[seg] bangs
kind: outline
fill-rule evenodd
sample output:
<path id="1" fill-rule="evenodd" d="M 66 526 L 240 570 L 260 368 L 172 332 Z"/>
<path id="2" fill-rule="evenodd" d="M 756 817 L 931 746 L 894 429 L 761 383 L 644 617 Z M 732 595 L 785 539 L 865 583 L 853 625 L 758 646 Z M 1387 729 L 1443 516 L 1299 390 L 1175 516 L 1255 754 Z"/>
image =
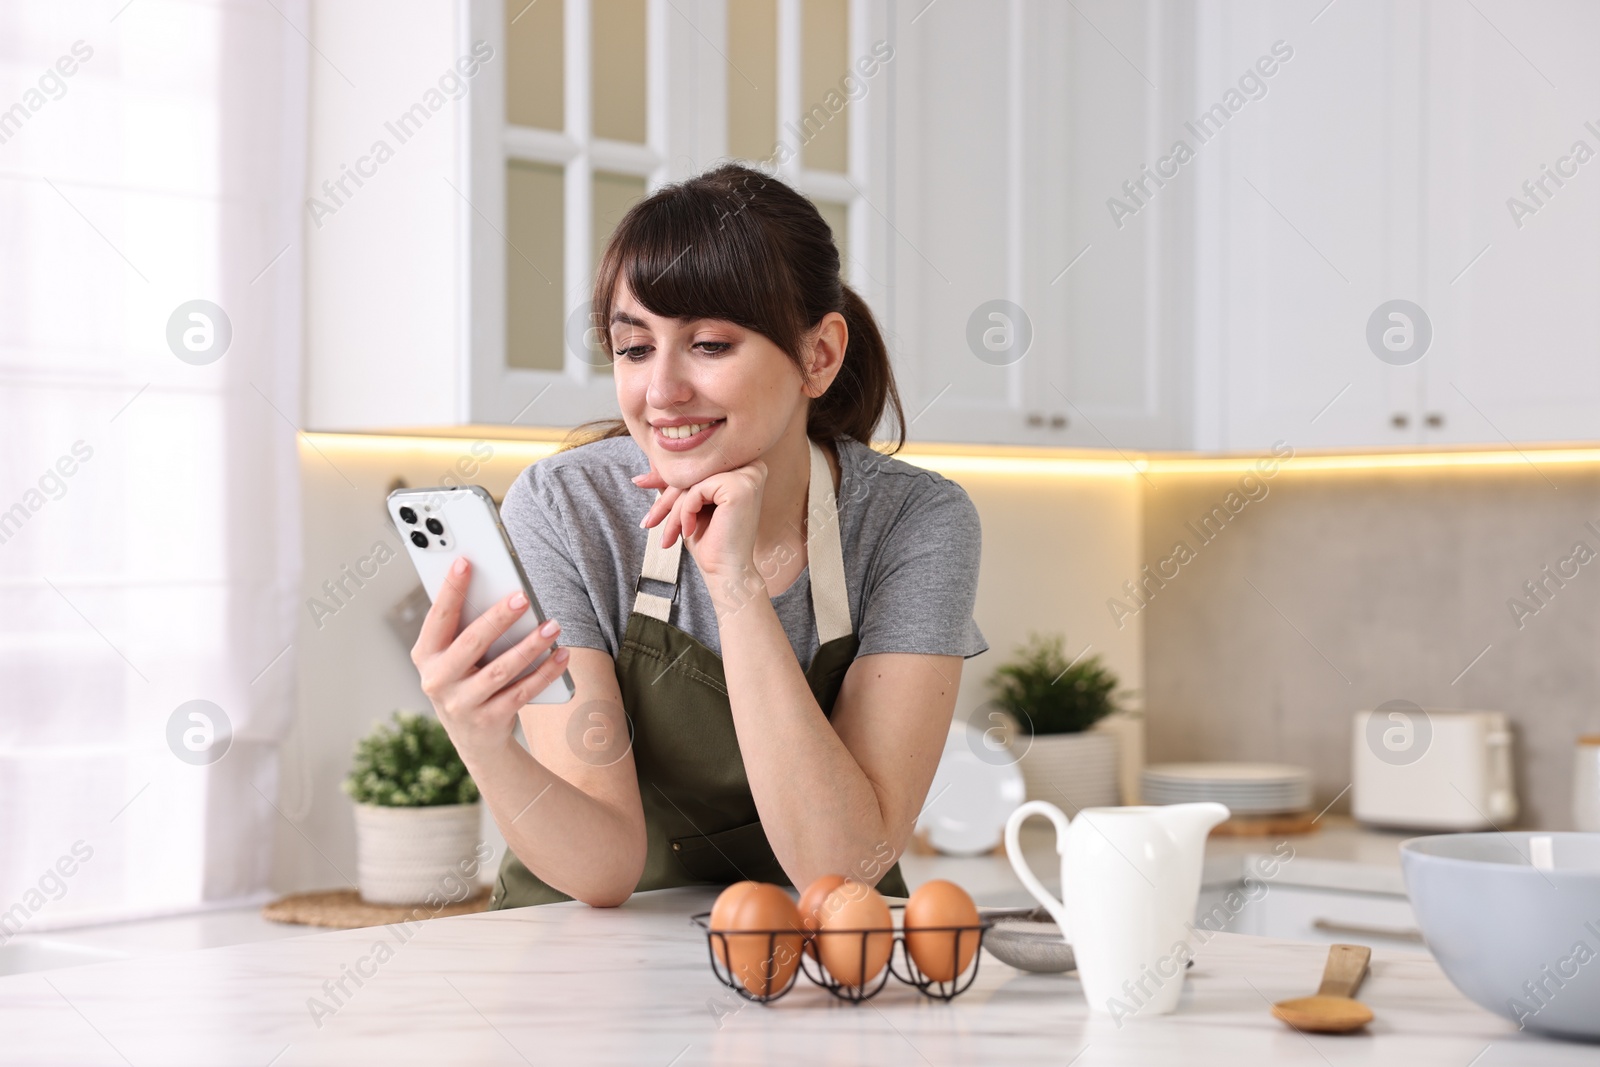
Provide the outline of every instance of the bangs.
<path id="1" fill-rule="evenodd" d="M 844 351 L 822 390 L 806 389 L 806 436 L 819 442 L 850 438 L 870 448 L 887 408 L 892 408 L 902 447 L 907 427 L 887 347 L 870 306 L 844 279 L 835 236 L 813 202 L 779 178 L 738 162 L 726 162 L 704 173 L 661 187 L 629 208 L 614 230 L 596 264 L 587 331 L 578 339 L 576 313 L 568 319 L 569 346 L 587 351 L 604 343 L 604 357 L 617 369 L 619 352 L 609 343 L 618 294 L 623 287 L 651 318 L 680 323 L 702 320 L 725 322 L 766 339 L 787 357 L 808 387 L 813 380 L 812 333 L 831 314 L 844 320 Z M 605 436 L 626 436 L 632 431 L 624 419 L 605 420 Z"/>
<path id="2" fill-rule="evenodd" d="M 703 186 L 666 188 L 632 207 L 611 237 L 598 270 L 592 306 L 597 324 L 608 335 L 619 282 L 651 313 L 672 319 L 722 319 L 762 334 L 792 354 L 805 325 L 789 310 L 803 303 L 793 291 L 796 283 L 756 212 L 744 210 L 750 194 L 734 189 L 714 189 Z"/>

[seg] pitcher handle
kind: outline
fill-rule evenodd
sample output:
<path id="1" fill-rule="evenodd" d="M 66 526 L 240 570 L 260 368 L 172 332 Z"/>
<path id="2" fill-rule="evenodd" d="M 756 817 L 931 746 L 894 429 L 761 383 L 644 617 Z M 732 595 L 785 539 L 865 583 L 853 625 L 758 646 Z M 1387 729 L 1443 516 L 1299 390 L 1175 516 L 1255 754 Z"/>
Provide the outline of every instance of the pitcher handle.
<path id="1" fill-rule="evenodd" d="M 1019 842 L 1019 834 L 1022 823 L 1031 815 L 1042 815 L 1051 819 L 1056 831 L 1056 851 L 1058 855 L 1064 853 L 1069 827 L 1068 817 L 1056 806 L 1046 801 L 1037 800 L 1024 803 L 1014 810 L 1008 819 L 1005 829 L 1005 842 L 1008 859 L 1025 887 L 1053 918 L 1062 931 L 1064 940 L 1071 941 L 1067 910 L 1064 904 L 1050 893 L 1039 880 L 1029 866 Z"/>

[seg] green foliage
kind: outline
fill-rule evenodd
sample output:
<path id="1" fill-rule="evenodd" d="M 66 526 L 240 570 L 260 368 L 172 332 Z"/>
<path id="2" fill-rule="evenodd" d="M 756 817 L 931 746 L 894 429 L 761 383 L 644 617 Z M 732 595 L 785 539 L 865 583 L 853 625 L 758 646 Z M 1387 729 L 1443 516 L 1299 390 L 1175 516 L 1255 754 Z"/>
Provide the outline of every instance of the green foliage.
<path id="1" fill-rule="evenodd" d="M 396 711 L 391 725 L 380 721 L 356 746 L 351 771 L 343 783 L 343 790 L 359 803 L 391 807 L 418 807 L 475 803 L 480 794 L 441 723 L 432 717 L 417 713 Z"/>
<path id="2" fill-rule="evenodd" d="M 1070 666 L 1063 652 L 1065 634 L 1046 638 L 1030 632 L 1030 640 L 1012 660 L 995 669 L 987 683 L 997 702 L 1017 719 L 1024 733 L 1042 735 L 1077 733 L 1088 729 L 1101 719 L 1117 710 L 1118 678 L 1103 665 L 1098 654 Z"/>

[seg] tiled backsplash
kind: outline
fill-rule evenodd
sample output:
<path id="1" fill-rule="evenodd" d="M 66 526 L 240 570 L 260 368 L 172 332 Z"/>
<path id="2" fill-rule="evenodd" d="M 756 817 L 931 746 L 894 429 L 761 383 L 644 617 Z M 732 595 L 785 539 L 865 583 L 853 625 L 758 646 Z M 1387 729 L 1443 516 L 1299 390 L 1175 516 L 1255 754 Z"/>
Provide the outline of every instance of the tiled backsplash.
<path id="1" fill-rule="evenodd" d="M 1153 472 L 1144 487 L 1143 561 L 1156 576 L 1143 609 L 1123 591 L 1120 599 L 1143 620 L 1149 758 L 1153 761 L 1200 759 L 1285 760 L 1313 767 L 1319 806 L 1333 800 L 1350 782 L 1351 713 L 1396 698 L 1426 707 L 1504 710 L 1514 723 L 1521 825 L 1569 829 L 1574 738 L 1600 725 L 1600 470 L 1591 464 L 1399 470 L 1299 470 L 1289 457 L 1274 476 L 1240 486 L 1240 473 Z M 1333 810 L 1348 809 L 1348 793 Z"/>

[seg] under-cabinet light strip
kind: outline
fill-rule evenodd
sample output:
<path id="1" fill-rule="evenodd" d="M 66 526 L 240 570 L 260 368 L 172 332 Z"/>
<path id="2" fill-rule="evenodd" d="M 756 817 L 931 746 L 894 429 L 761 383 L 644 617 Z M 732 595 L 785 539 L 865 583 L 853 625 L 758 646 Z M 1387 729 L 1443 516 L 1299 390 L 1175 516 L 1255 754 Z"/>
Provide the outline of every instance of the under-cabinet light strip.
<path id="1" fill-rule="evenodd" d="M 1600 465 L 1600 447 L 1555 447 L 1519 449 L 1373 453 L 1299 452 L 1287 457 L 1275 457 L 1269 449 L 1253 454 L 1191 456 L 1170 454 L 1077 455 L 1063 456 L 1044 451 L 1036 456 L 1014 454 L 1021 449 L 999 449 L 1000 454 L 984 454 L 984 446 L 973 446 L 973 451 L 957 451 L 953 445 L 924 449 L 909 443 L 895 457 L 947 474 L 1127 478 L 1144 475 L 1243 474 L 1276 460 L 1278 473 L 1391 471 L 1492 468 L 1525 469 L 1534 476 L 1548 466 Z M 487 443 L 495 458 L 512 458 L 530 463 L 556 452 L 559 442 L 497 438 L 491 435 L 455 437 L 315 432 L 302 435 L 315 450 L 383 455 L 421 453 L 448 458 L 475 457 L 484 461 L 483 446 Z"/>

